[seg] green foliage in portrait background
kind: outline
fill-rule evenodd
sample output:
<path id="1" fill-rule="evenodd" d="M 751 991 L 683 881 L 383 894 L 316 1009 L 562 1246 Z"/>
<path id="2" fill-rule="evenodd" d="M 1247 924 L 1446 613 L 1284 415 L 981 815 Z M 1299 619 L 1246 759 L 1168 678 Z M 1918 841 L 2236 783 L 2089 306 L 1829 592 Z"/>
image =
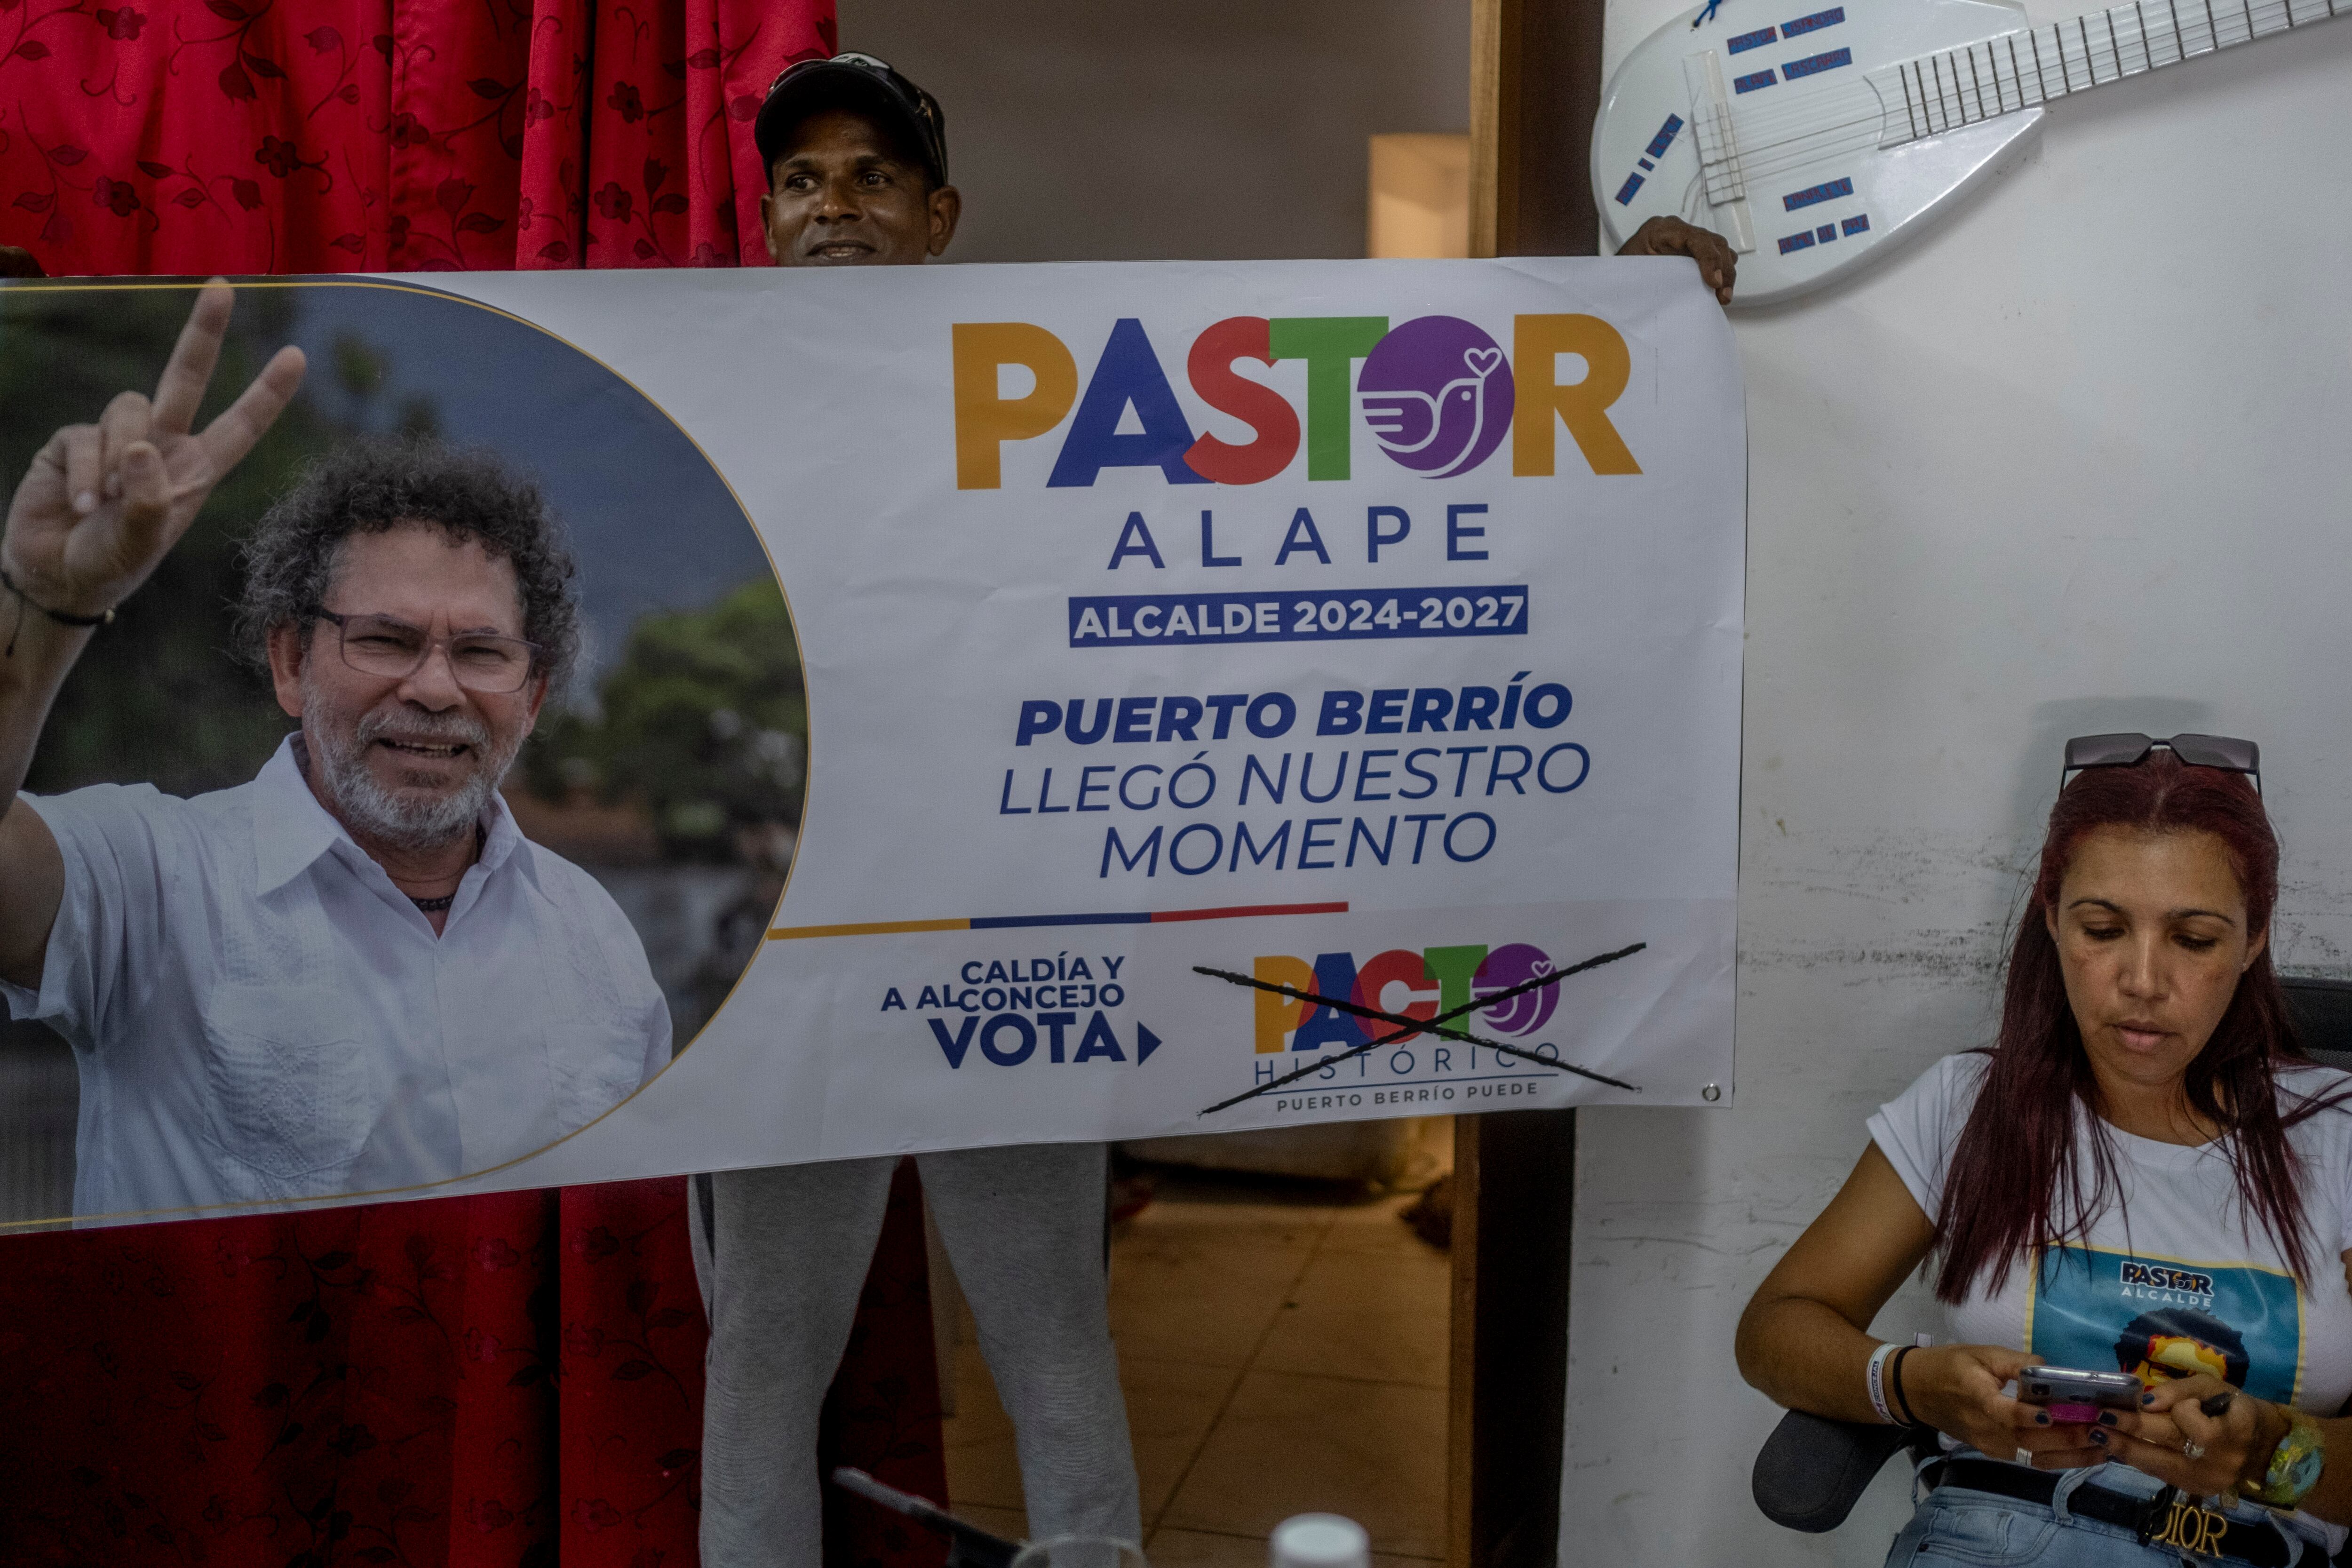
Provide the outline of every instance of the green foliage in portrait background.
<path id="1" fill-rule="evenodd" d="M 599 684 L 601 714 L 592 721 L 572 712 L 544 723 L 524 764 L 532 793 L 551 800 L 584 788 L 606 802 L 643 801 L 667 849 L 697 859 L 731 859 L 738 830 L 763 823 L 798 824 L 805 771 L 806 703 L 788 610 L 772 580 L 747 584 L 708 610 L 640 617 L 622 658 Z"/>

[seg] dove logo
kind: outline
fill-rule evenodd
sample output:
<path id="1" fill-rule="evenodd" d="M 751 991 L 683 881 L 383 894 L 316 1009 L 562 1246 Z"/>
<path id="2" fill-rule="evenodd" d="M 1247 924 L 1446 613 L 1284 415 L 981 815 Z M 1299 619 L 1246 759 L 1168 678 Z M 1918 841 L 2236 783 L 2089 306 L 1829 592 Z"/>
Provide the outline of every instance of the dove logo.
<path id="1" fill-rule="evenodd" d="M 1402 466 L 1432 478 L 1448 478 L 1475 468 L 1496 451 L 1512 423 L 1515 400 L 1514 379 L 1500 345 L 1475 323 L 1451 316 L 1425 316 L 1403 322 L 1383 337 L 1366 358 L 1357 386 L 1365 422 L 1388 457 Z"/>

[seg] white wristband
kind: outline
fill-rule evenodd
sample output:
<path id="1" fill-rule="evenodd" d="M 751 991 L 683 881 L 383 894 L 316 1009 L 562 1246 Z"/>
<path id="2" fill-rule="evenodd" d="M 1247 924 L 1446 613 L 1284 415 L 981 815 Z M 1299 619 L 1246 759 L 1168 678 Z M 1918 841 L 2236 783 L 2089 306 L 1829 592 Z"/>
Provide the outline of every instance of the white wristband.
<path id="1" fill-rule="evenodd" d="M 1890 1406 L 1885 1381 L 1885 1365 L 1890 1356 L 1901 1347 L 1891 1341 L 1878 1346 L 1870 1358 L 1866 1371 L 1866 1386 L 1869 1398 L 1881 1420 L 1888 1425 L 1902 1425 L 1900 1419 Z"/>

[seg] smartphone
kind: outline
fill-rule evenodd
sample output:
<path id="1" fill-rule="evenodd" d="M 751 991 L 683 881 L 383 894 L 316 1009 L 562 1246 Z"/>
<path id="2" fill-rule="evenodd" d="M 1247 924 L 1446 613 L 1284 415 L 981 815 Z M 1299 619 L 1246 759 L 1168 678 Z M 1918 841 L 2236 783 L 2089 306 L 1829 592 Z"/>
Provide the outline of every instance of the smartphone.
<path id="1" fill-rule="evenodd" d="M 2046 1407 L 2053 1422 L 2086 1425 L 2095 1423 L 2101 1409 L 2137 1411 L 2140 1406 L 2144 1386 L 2135 1375 L 2118 1372 L 2100 1372 L 2042 1366 L 2025 1369 L 2019 1376 L 2017 1398 L 2022 1403 Z"/>

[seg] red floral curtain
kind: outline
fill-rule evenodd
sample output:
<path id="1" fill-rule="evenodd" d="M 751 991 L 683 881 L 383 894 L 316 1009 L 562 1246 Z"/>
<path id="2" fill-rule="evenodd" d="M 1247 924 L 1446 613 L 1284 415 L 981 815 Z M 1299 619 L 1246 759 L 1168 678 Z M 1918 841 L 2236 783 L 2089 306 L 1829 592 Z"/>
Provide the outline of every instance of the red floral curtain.
<path id="1" fill-rule="evenodd" d="M 258 273 L 763 264 L 756 206 L 763 184 L 751 124 L 766 86 L 787 63 L 833 50 L 832 0 L 657 0 L 638 6 L 608 0 L 0 0 L 0 243 L 28 248 L 50 274 Z"/>
<path id="2" fill-rule="evenodd" d="M 704 1322 L 688 1250 L 688 1185 L 667 1181 L 0 1239 L 0 1562 L 14 1563 L 533 1565 L 653 1568 L 695 1562 Z M 0 244 L 26 247 L 52 276 L 762 264 L 751 122 L 767 83 L 788 63 L 834 50 L 832 0 L 0 0 Z M 853 1463 L 926 1495 L 945 1495 L 918 1185 L 903 1170 L 826 1419 L 826 1461 Z M 845 1512 L 827 1539 L 834 1562 L 935 1568 L 943 1551 L 871 1510 Z"/>
<path id="3" fill-rule="evenodd" d="M 674 1180 L 0 1238 L 0 1563 L 173 1568 L 186 1564 L 401 1564 L 410 1568 L 681 1568 L 695 1563 L 705 1325 L 688 1254 L 688 1185 Z M 825 1407 L 823 1464 L 851 1463 L 924 1496 L 945 1496 L 919 1190 L 910 1164 L 900 1171 L 850 1346 Z M 843 1505 L 828 1521 L 827 1562 L 866 1568 L 940 1568 L 943 1546 L 879 1510 Z"/>
<path id="4" fill-rule="evenodd" d="M 526 1193 L 488 1198 L 0 1239 L 0 1560 L 22 1564 L 344 1563 L 516 1564 L 555 1561 L 555 1296 L 530 1282 L 554 1279 L 555 1194 Z"/>

